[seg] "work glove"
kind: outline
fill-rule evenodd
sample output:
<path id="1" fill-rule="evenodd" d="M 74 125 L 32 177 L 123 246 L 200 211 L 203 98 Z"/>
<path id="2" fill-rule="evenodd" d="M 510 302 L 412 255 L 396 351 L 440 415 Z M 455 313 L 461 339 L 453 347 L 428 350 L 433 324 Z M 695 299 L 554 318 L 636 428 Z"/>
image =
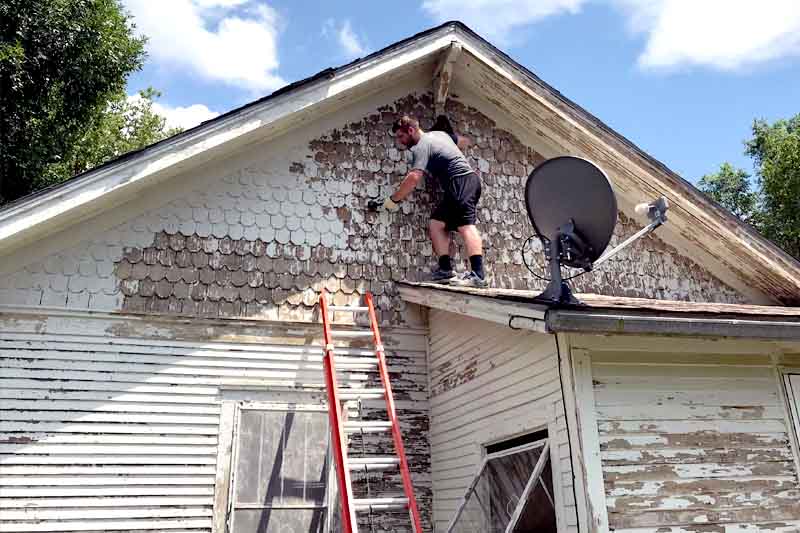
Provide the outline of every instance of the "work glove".
<path id="1" fill-rule="evenodd" d="M 369 200 L 367 204 L 368 210 L 373 211 L 378 211 L 382 208 L 390 212 L 398 211 L 400 207 L 398 203 L 393 201 L 390 196 L 389 196 L 382 200 L 377 199 Z"/>

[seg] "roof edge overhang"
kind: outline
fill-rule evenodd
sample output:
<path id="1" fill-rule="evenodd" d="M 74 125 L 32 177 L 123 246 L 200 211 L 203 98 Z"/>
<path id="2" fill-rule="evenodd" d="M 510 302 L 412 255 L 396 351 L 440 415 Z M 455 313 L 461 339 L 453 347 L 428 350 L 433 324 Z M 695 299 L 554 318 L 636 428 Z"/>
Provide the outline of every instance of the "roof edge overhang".
<path id="1" fill-rule="evenodd" d="M 561 308 L 550 304 L 536 303 L 520 298 L 500 298 L 416 285 L 404 284 L 398 287 L 400 295 L 405 301 L 423 306 L 505 325 L 513 329 L 525 329 L 543 333 L 571 333 L 617 335 L 642 335 L 708 338 L 726 338 L 775 341 L 800 341 L 800 312 L 797 321 L 787 320 L 786 316 L 725 316 L 715 317 L 703 312 L 668 313 L 653 311 L 626 310 L 596 307 L 576 308 Z"/>
<path id="2" fill-rule="evenodd" d="M 546 305 L 496 299 L 460 292 L 440 290 L 432 288 L 417 286 L 404 285 L 398 286 L 400 297 L 405 301 L 423 306 L 492 322 L 520 329 L 527 329 L 543 333 L 547 333 L 545 322 L 548 309 Z"/>
<path id="3" fill-rule="evenodd" d="M 553 333 L 567 333 L 668 336 L 714 338 L 724 338 L 777 341 L 800 341 L 800 322 L 793 322 L 772 318 L 757 319 L 747 318 L 713 318 L 691 315 L 672 315 L 660 313 L 593 309 L 584 311 L 560 309 L 549 309 L 545 319 L 547 330 Z"/>

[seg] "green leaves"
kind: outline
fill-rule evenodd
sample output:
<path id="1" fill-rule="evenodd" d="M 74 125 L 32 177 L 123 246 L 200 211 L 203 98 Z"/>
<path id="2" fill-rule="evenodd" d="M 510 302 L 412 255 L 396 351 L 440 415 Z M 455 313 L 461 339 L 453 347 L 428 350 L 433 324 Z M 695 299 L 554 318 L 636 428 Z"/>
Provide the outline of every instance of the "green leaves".
<path id="1" fill-rule="evenodd" d="M 763 121 L 755 121 L 753 127 L 753 138 L 746 143 L 747 149 L 746 153 L 756 161 L 763 200 L 763 214 L 760 228 L 768 238 L 773 240 L 793 256 L 800 258 L 800 113 L 788 120 L 780 120 L 771 125 Z"/>
<path id="2" fill-rule="evenodd" d="M 758 191 L 751 191 L 749 177 L 747 173 L 726 163 L 722 165 L 719 172 L 704 176 L 698 183 L 700 189 L 740 218 L 750 223 L 764 235 L 793 256 L 800 259 L 800 114 L 786 120 L 779 120 L 771 124 L 763 120 L 754 121 L 752 129 L 753 137 L 745 142 L 745 153 L 753 158 L 756 174 Z"/>
<path id="3" fill-rule="evenodd" d="M 757 213 L 758 194 L 750 190 L 749 174 L 743 170 L 735 168 L 727 162 L 722 164 L 718 172 L 703 176 L 698 183 L 699 188 L 720 204 L 725 207 L 742 220 L 751 221 Z"/>
<path id="4" fill-rule="evenodd" d="M 108 102 L 123 91 L 129 74 L 141 68 L 144 57 L 144 40 L 133 35 L 128 17 L 117 0 L 0 0 L 0 204 L 17 198 L 46 185 L 69 178 L 72 174 L 62 174 L 53 166 L 63 166 L 77 143 L 107 110 Z"/>
<path id="5" fill-rule="evenodd" d="M 161 95 L 151 87 L 140 92 L 137 98 L 130 98 L 122 91 L 112 95 L 104 111 L 91 118 L 83 133 L 76 141 L 69 152 L 61 159 L 47 168 L 41 178 L 45 185 L 58 183 L 67 177 L 81 173 L 118 157 L 130 151 L 136 150 L 178 133 L 180 129 L 167 129 L 165 118 L 155 113 L 152 108 L 153 100 Z"/>

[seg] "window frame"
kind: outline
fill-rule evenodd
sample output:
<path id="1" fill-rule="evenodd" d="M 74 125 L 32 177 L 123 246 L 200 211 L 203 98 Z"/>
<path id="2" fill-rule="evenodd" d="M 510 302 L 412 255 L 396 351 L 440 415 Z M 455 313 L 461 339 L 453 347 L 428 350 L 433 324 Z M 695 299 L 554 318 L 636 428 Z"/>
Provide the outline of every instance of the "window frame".
<path id="1" fill-rule="evenodd" d="M 800 380 L 800 369 L 795 367 L 780 367 L 778 372 L 779 378 L 779 388 L 782 388 L 785 411 L 785 419 L 787 423 L 787 432 L 792 451 L 796 470 L 800 473 L 800 382 L 794 388 L 790 379 L 794 376 Z"/>
<path id="2" fill-rule="evenodd" d="M 280 391 L 263 391 L 259 394 L 250 395 L 245 391 L 230 391 L 229 399 L 223 398 L 222 407 L 220 414 L 220 427 L 217 463 L 217 473 L 215 486 L 214 525 L 212 532 L 217 533 L 228 533 L 233 531 L 236 479 L 236 467 L 238 462 L 240 441 L 239 434 L 242 411 L 305 412 L 321 413 L 328 417 L 327 403 L 317 391 Z M 333 522 L 332 515 L 336 508 L 335 496 L 336 490 L 336 473 L 331 462 L 334 460 L 330 446 L 328 446 L 327 469 L 327 487 L 324 506 L 294 505 L 251 507 L 261 509 L 326 509 L 324 531 L 328 533 L 332 533 Z M 237 510 L 251 508 L 246 505 L 236 505 Z M 247 396 L 259 398 L 252 400 L 242 398 Z M 330 442 L 330 427 L 326 435 Z"/>
<path id="3" fill-rule="evenodd" d="M 485 454 L 475 474 L 447 528 L 447 533 L 451 533 L 462 513 L 470 496 L 474 490 L 489 462 L 498 458 L 523 452 L 537 448 L 542 448 L 539 458 L 527 481 L 516 507 L 506 528 L 504 533 L 511 533 L 516 525 L 531 493 L 535 489 L 548 462 L 553 463 L 550 454 L 550 441 L 549 437 L 537 441 L 489 454 Z M 543 487 L 550 500 L 556 519 L 558 518 L 558 510 L 553 495 L 549 494 L 543 482 Z"/>

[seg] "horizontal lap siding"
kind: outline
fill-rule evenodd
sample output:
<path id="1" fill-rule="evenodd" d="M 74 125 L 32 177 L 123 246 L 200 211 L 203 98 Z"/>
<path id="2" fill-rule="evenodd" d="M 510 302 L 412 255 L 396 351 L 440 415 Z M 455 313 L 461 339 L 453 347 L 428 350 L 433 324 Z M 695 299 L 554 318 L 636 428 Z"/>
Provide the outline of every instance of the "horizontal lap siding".
<path id="1" fill-rule="evenodd" d="M 617 361 L 612 354 L 594 358 L 593 371 L 595 400 L 610 527 L 616 531 L 677 533 L 702 532 L 798 531 L 800 519 L 797 503 L 800 492 L 781 399 L 774 372 L 765 358 L 764 365 L 739 366 L 719 363 L 671 364 L 665 358 L 648 365 Z"/>
<path id="2" fill-rule="evenodd" d="M 481 445 L 537 429 L 556 428 L 555 433 L 550 435 L 554 476 L 563 508 L 564 526 L 575 525 L 576 519 L 567 436 L 553 336 L 515 331 L 499 325 L 439 311 L 432 311 L 430 318 L 431 458 L 436 531 L 445 531 L 482 459 Z"/>
<path id="3" fill-rule="evenodd" d="M 177 341 L 160 338 L 116 337 L 75 329 L 73 334 L 35 332 L 0 314 L 0 531 L 129 531 L 210 532 L 212 523 L 220 412 L 220 387 L 245 385 L 263 391 L 277 386 L 322 386 L 322 374 L 319 326 L 295 327 L 284 336 L 273 338 L 248 338 L 246 342 Z M 386 329 L 386 341 L 390 366 L 410 457 L 423 457 L 415 463 L 415 478 L 425 511 L 430 515 L 430 487 L 427 440 L 420 428 L 427 429 L 427 380 L 424 336 Z M 372 385 L 376 378 L 372 373 L 355 374 L 352 381 Z M 225 329 L 227 338 L 236 338 L 235 325 Z"/>

